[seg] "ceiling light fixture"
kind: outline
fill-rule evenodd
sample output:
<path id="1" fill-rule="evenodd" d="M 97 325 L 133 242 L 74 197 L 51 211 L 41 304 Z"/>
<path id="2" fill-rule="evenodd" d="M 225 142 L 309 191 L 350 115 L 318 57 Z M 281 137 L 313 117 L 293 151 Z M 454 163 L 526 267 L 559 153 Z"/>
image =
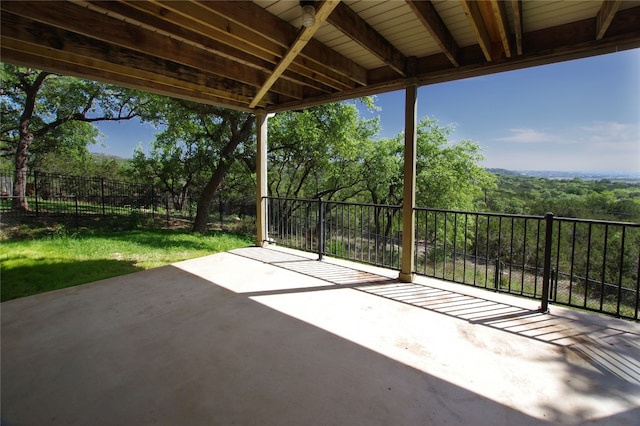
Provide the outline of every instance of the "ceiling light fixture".
<path id="1" fill-rule="evenodd" d="M 307 1 L 300 1 L 300 5 L 302 8 L 302 25 L 307 28 L 313 26 L 315 23 L 315 1 L 305 0 Z"/>

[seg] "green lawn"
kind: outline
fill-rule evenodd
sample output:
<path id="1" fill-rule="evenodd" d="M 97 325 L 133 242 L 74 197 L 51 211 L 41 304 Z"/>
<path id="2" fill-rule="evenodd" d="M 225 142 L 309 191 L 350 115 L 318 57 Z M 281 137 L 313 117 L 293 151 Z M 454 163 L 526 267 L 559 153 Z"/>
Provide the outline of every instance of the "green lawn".
<path id="1" fill-rule="evenodd" d="M 77 285 L 169 264 L 179 261 L 250 245 L 252 241 L 245 237 L 221 232 L 209 233 L 204 236 L 181 230 L 137 230 L 115 231 L 91 231 L 71 232 L 63 230 L 43 235 L 37 235 L 32 238 L 16 240 L 5 240 L 0 242 L 0 294 L 3 301 Z"/>

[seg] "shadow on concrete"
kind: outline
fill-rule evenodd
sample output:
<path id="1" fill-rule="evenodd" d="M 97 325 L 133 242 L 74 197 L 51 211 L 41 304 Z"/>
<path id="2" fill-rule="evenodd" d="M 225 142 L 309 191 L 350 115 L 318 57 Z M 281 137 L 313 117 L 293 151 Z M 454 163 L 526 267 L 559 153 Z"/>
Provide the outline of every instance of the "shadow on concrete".
<path id="1" fill-rule="evenodd" d="M 388 277 L 346 266 L 323 262 L 301 255 L 274 250 L 238 254 L 259 261 L 326 281 L 332 284 L 323 289 L 330 290 L 338 286 L 351 288 L 469 322 L 475 325 L 480 325 L 573 350 L 601 371 L 608 372 L 628 382 L 640 385 L 640 334 L 627 328 L 623 329 L 612 326 L 613 322 L 599 321 L 600 317 L 594 314 L 553 308 L 554 313 L 543 313 L 536 309 L 528 309 L 516 304 L 488 299 L 422 283 L 403 283 Z M 280 292 L 315 291 L 319 288 L 304 288 L 299 290 L 287 289 Z M 517 298 L 506 295 L 500 295 L 504 300 Z M 256 292 L 253 296 L 266 293 Z M 451 286 L 460 288 L 460 284 Z"/>
<path id="2" fill-rule="evenodd" d="M 129 425 L 163 424 L 167 425 L 240 424 L 246 425 L 383 424 L 538 424 L 542 422 L 523 413 L 381 355 L 328 332 L 252 301 L 247 295 L 235 293 L 174 267 L 164 267 L 110 280 L 13 301 L 2 304 L 2 424 Z"/>

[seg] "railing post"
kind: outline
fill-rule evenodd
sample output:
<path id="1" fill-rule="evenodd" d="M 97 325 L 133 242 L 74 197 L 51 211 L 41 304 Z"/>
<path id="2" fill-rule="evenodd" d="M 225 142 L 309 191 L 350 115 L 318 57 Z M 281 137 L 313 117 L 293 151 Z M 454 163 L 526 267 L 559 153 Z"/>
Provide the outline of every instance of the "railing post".
<path id="1" fill-rule="evenodd" d="M 551 263 L 552 241 L 553 213 L 545 213 L 545 237 L 543 269 L 542 298 L 540 312 L 548 312 L 549 295 L 551 274 Z"/>
<path id="2" fill-rule="evenodd" d="M 166 224 L 168 228 L 170 226 L 170 222 L 169 203 L 169 194 L 167 194 L 166 203 L 165 202 L 166 214 Z"/>
<path id="3" fill-rule="evenodd" d="M 78 230 L 79 226 L 79 212 L 78 199 L 78 195 L 76 194 L 73 195 L 75 202 L 75 219 L 76 227 Z"/>
<path id="4" fill-rule="evenodd" d="M 38 171 L 34 171 L 34 188 L 35 202 L 35 206 L 36 216 L 39 216 L 39 212 L 38 193 Z"/>
<path id="5" fill-rule="evenodd" d="M 319 227 L 318 234 L 319 232 L 318 245 L 318 260 L 322 261 L 325 248 L 325 224 L 324 205 L 323 201 L 320 196 L 318 199 L 318 209 Z"/>
<path id="6" fill-rule="evenodd" d="M 151 189 L 151 203 L 152 219 L 155 220 L 155 208 L 156 204 L 155 197 L 155 185 L 152 184 Z"/>
<path id="7" fill-rule="evenodd" d="M 102 212 L 102 216 L 106 216 L 105 201 L 104 183 L 104 179 L 102 176 L 101 181 L 101 196 Z M 110 212 L 113 213 L 113 209 L 110 209 Z"/>

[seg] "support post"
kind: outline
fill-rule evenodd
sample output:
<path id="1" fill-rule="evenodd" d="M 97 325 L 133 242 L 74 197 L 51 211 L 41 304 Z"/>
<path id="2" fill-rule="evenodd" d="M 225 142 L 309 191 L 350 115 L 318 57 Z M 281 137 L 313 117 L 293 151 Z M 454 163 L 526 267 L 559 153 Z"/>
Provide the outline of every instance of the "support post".
<path id="1" fill-rule="evenodd" d="M 551 275 L 551 259 L 553 231 L 553 213 L 546 213 L 545 218 L 545 241 L 543 265 L 542 301 L 541 302 L 540 312 L 544 313 L 548 312 L 549 295 Z"/>
<path id="2" fill-rule="evenodd" d="M 256 111 L 257 141 L 256 170 L 256 246 L 261 247 L 268 243 L 267 220 L 267 161 L 268 117 L 266 111 L 260 109 Z"/>
<path id="3" fill-rule="evenodd" d="M 402 240 L 402 247 L 401 270 L 399 276 L 399 280 L 405 282 L 412 282 L 414 278 L 415 246 L 415 212 L 416 160 L 417 134 L 417 93 L 418 85 L 416 80 L 409 82 L 405 90 L 405 130 L 404 153 L 404 174 L 403 191 L 402 214 L 403 227 Z"/>

